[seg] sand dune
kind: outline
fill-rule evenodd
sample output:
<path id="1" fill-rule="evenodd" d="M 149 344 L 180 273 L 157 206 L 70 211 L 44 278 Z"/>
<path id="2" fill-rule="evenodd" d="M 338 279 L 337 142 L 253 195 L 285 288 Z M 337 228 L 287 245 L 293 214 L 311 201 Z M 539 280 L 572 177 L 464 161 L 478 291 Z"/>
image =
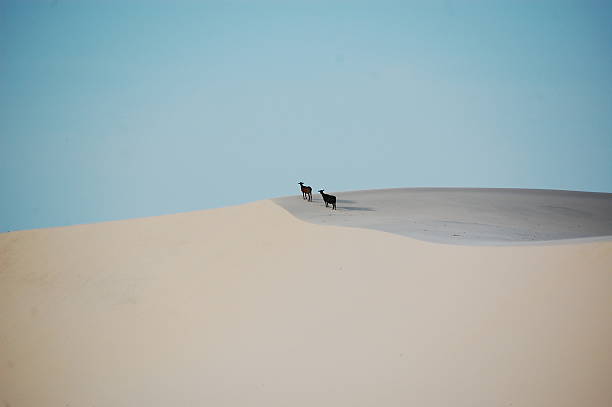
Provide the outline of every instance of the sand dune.
<path id="1" fill-rule="evenodd" d="M 384 231 L 427 241 L 455 244 L 493 245 L 526 244 L 573 239 L 577 241 L 612 240 L 612 194 L 558 190 L 450 188 L 399 188 L 391 189 L 334 192 L 338 197 L 337 212 L 331 212 L 325 208 L 319 194 L 314 195 L 312 205 L 304 205 L 297 195 L 273 199 L 280 205 L 296 216 L 311 223 L 365 228 Z"/>
<path id="2" fill-rule="evenodd" d="M 135 220 L 0 234 L 0 401 L 6 406 L 194 406 L 608 406 L 612 405 L 612 242 L 531 246 L 484 247 L 434 244 L 374 230 L 316 225 L 299 220 L 269 200 L 241 206 Z"/>

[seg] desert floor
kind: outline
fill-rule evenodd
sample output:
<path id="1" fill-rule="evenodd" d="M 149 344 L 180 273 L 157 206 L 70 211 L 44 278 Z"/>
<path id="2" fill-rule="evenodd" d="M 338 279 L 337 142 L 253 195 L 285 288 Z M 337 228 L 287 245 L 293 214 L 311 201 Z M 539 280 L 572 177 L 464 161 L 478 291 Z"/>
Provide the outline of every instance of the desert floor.
<path id="1" fill-rule="evenodd" d="M 271 200 L 233 207 L 132 220 L 0 234 L 0 405 L 9 406 L 394 406 L 611 406 L 612 398 L 612 240 L 553 244 L 484 246 L 437 244 L 368 228 L 313 224 L 299 219 Z M 354 204 L 376 210 L 342 210 L 348 202 L 340 202 L 335 218 L 383 211 L 360 201 Z M 306 203 L 297 196 L 291 198 L 311 210 L 330 211 L 319 202 Z"/>

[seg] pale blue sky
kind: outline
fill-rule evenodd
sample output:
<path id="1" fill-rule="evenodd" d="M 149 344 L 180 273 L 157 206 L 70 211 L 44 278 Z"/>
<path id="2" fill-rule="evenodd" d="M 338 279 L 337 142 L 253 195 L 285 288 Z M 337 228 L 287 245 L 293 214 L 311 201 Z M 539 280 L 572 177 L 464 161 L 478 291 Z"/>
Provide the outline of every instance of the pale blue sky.
<path id="1" fill-rule="evenodd" d="M 547 188 L 612 192 L 612 2 L 576 1 L 256 1 L 0 1 L 0 231 L 104 221 L 216 207 L 298 193 L 298 180 L 330 191 L 394 187 L 439 186 Z"/>

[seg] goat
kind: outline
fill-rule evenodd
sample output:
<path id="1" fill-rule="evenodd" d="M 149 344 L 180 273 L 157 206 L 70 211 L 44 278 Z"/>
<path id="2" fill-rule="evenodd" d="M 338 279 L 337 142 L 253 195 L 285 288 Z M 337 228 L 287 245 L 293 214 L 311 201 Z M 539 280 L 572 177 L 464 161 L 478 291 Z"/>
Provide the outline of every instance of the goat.
<path id="1" fill-rule="evenodd" d="M 332 195 L 326 194 L 325 194 L 323 189 L 318 191 L 319 192 L 320 192 L 322 196 L 325 203 L 325 206 L 328 207 L 328 204 L 331 204 L 333 210 L 336 210 L 336 197 Z"/>
<path id="2" fill-rule="evenodd" d="M 297 183 L 300 185 L 303 196 L 303 199 L 307 199 L 308 201 L 312 201 L 312 188 L 309 186 L 305 186 L 302 182 Z"/>

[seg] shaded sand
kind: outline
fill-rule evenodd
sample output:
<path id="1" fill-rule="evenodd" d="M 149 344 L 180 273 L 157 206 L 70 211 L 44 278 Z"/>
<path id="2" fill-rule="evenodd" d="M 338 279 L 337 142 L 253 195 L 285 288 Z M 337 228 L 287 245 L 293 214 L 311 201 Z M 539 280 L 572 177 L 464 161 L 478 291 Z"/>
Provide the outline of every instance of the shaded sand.
<path id="1" fill-rule="evenodd" d="M 612 193 L 602 193 L 550 190 L 442 188 L 404 188 L 394 189 L 330 192 L 338 197 L 337 210 L 333 212 L 326 208 L 319 194 L 313 194 L 313 201 L 307 205 L 298 195 L 274 199 L 274 201 L 302 220 L 318 224 L 367 228 L 389 232 L 428 241 L 446 243 L 488 245 L 514 244 L 571 239 L 612 240 Z"/>
<path id="2" fill-rule="evenodd" d="M 612 406 L 612 241 L 571 245 L 486 247 L 432 244 L 377 231 L 316 225 L 300 221 L 269 200 L 236 207 L 151 218 L 51 229 L 0 234 L 0 405 L 5 406 L 408 406 Z"/>

